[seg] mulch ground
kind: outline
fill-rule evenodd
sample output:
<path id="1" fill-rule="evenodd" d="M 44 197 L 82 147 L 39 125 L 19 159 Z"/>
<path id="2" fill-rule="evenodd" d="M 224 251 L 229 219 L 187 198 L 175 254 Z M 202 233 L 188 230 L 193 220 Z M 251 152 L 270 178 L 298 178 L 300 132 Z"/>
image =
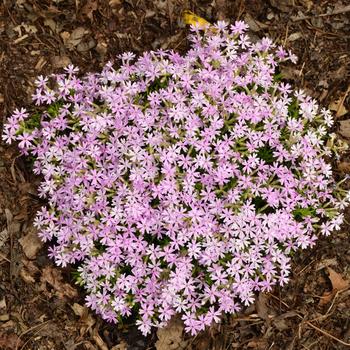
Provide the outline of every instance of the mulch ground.
<path id="1" fill-rule="evenodd" d="M 46 256 L 46 249 L 37 238 L 32 223 L 36 211 L 43 203 L 35 193 L 39 180 L 33 176 L 15 147 L 0 146 L 0 349 L 8 350 L 63 349 L 71 350 L 176 349 L 220 350 L 229 349 L 307 349 L 311 350 L 346 349 L 350 347 L 350 252 L 349 224 L 344 225 L 343 230 L 327 238 L 320 238 L 314 249 L 300 252 L 293 257 L 293 273 L 290 283 L 284 288 L 277 288 L 271 293 L 258 295 L 256 303 L 239 315 L 225 318 L 221 325 L 193 338 L 182 335 L 182 328 L 176 322 L 163 332 L 144 339 L 132 325 L 110 326 L 83 307 L 84 292 L 74 286 L 69 269 L 57 269 Z M 188 28 L 182 23 L 181 12 L 187 8 L 210 21 L 244 19 L 251 27 L 251 37 L 256 39 L 267 35 L 293 51 L 299 58 L 298 65 L 282 66 L 282 74 L 295 86 L 304 89 L 324 106 L 332 108 L 337 117 L 337 131 L 346 139 L 350 139 L 350 113 L 350 6 L 348 1 L 316 0 L 192 0 L 3 0 L 0 5 L 0 111 L 0 126 L 15 107 L 29 106 L 35 77 L 59 71 L 70 62 L 79 67 L 82 73 L 100 70 L 107 61 L 124 51 L 140 52 L 159 48 L 186 51 Z M 349 156 L 334 162 L 336 174 L 350 173 Z M 350 223 L 350 210 L 346 210 L 346 218 Z"/>

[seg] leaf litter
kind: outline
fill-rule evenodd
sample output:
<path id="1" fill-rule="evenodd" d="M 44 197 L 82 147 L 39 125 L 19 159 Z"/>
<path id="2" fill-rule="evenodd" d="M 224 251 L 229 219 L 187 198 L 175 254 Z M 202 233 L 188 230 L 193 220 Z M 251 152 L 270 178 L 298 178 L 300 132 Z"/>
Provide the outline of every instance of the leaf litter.
<path id="1" fill-rule="evenodd" d="M 1 102 L 5 116 L 16 106 L 25 105 L 30 97 L 25 87 L 30 85 L 37 74 L 53 73 L 70 63 L 78 65 L 82 72 L 98 70 L 101 65 L 116 54 L 131 49 L 138 52 L 164 46 L 182 51 L 186 48 L 186 29 L 178 22 L 179 14 L 189 8 L 184 2 L 176 1 L 170 7 L 150 4 L 140 0 L 133 8 L 133 2 L 115 0 L 107 2 L 88 1 L 64 2 L 17 0 L 17 4 L 10 9 L 5 1 L 0 6 L 11 16 L 0 20 L 0 33 L 3 52 L 0 56 L 0 77 L 3 88 Z M 11 165 L 8 161 L 2 173 L 3 182 L 0 186 L 0 213 L 0 249 L 1 277 L 0 299 L 5 301 L 0 311 L 5 317 L 0 323 L 0 348 L 12 346 L 18 341 L 19 348 L 27 341 L 26 349 L 62 349 L 70 346 L 75 349 L 102 349 L 125 350 L 127 346 L 122 333 L 97 320 L 94 315 L 85 312 L 84 301 L 73 286 L 68 273 L 52 266 L 40 249 L 31 250 L 31 240 L 21 230 L 16 211 L 21 211 L 17 185 L 4 185 L 12 182 L 13 177 L 20 179 L 19 168 L 24 169 L 17 159 L 11 175 Z M 242 321 L 224 320 L 219 331 L 213 333 L 210 343 L 215 349 L 266 348 L 278 350 L 282 348 L 299 349 L 306 347 L 323 350 L 339 349 L 343 345 L 333 338 L 346 340 L 349 330 L 346 321 L 350 307 L 348 284 L 345 271 L 348 265 L 349 237 L 346 231 L 320 241 L 315 251 L 303 253 L 293 259 L 297 270 L 305 270 L 296 277 L 291 275 L 290 284 L 281 291 L 273 291 L 274 297 L 259 295 L 254 312 L 263 320 L 242 314 Z M 259 36 L 268 35 L 281 42 L 285 41 L 301 59 L 296 67 L 281 67 L 292 82 L 312 91 L 315 98 L 321 97 L 325 106 L 331 105 L 339 119 L 346 118 L 345 110 L 349 111 L 348 96 L 349 53 L 350 37 L 345 30 L 348 8 L 342 1 L 281 1 L 265 2 L 250 0 L 224 3 L 220 10 L 210 1 L 193 1 L 191 11 L 211 24 L 216 20 L 216 14 L 223 18 L 248 20 L 256 23 L 255 34 Z M 179 344 L 181 325 L 157 335 L 164 344 Z M 127 341 L 134 349 L 145 349 L 154 347 L 158 338 L 154 334 L 151 339 L 143 340 L 138 335 Z M 324 307 L 331 310 L 316 327 L 301 327 L 298 320 L 300 316 L 311 319 L 322 313 Z M 46 318 L 50 320 L 45 328 L 55 330 L 43 337 L 35 335 L 37 322 L 43 323 Z M 23 217 L 32 218 L 38 205 L 38 199 L 33 195 Z M 350 139 L 347 122 L 339 121 L 339 133 Z M 196 338 L 186 342 L 187 349 L 204 349 Z M 336 291 L 325 305 L 319 305 L 322 296 L 330 288 L 332 293 Z M 47 64 L 38 64 L 38 56 L 46 58 Z M 350 173 L 349 166 L 342 165 L 338 169 Z M 24 171 L 25 180 L 32 181 L 29 171 Z M 312 261 L 324 263 L 314 270 Z M 328 271 L 328 277 L 321 279 L 323 269 Z M 31 316 L 23 319 L 19 316 L 22 311 Z M 19 338 L 23 327 L 30 331 Z M 335 22 L 345 25 L 332 26 Z M 2 158 L 7 159 L 5 154 L 1 151 Z M 337 164 L 348 163 L 346 159 Z"/>

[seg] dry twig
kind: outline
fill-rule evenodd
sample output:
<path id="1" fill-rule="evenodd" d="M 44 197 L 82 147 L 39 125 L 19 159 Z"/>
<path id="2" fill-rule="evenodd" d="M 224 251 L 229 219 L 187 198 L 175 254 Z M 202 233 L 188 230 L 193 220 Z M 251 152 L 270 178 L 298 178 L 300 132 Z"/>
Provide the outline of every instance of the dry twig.
<path id="1" fill-rule="evenodd" d="M 323 334 L 328 337 L 329 337 L 334 340 L 345 346 L 350 347 L 350 343 L 345 342 L 329 333 L 326 331 L 312 324 L 311 322 L 307 321 L 305 323 L 319 332 Z"/>
<path id="2" fill-rule="evenodd" d="M 350 5 L 348 5 L 341 8 L 334 10 L 330 13 L 325 13 L 313 16 L 307 16 L 293 17 L 292 15 L 292 20 L 295 22 L 310 19 L 316 17 L 323 17 L 330 16 L 347 13 L 348 12 L 350 12 Z"/>

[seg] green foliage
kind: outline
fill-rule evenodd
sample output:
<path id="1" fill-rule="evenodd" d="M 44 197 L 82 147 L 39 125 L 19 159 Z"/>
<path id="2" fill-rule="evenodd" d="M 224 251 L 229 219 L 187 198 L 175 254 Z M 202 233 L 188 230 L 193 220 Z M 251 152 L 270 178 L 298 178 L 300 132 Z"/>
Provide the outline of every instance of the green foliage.
<path id="1" fill-rule="evenodd" d="M 296 98 L 293 97 L 291 102 L 288 107 L 288 115 L 293 118 L 299 118 L 300 108 L 299 109 L 299 104 Z"/>
<path id="2" fill-rule="evenodd" d="M 316 210 L 313 208 L 309 207 L 307 208 L 299 208 L 295 209 L 292 213 L 295 219 L 299 221 L 304 219 L 304 218 L 309 216 L 314 217 L 316 216 Z"/>
<path id="3" fill-rule="evenodd" d="M 257 154 L 260 159 L 264 160 L 267 164 L 271 164 L 276 161 L 276 159 L 273 155 L 273 151 L 270 146 L 266 146 L 259 148 L 259 149 Z"/>

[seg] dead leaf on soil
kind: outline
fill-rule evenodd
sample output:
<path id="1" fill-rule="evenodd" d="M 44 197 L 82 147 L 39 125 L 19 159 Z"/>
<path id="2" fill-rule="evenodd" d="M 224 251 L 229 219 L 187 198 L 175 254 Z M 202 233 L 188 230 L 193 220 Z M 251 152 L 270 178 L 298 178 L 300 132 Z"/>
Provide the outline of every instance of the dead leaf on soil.
<path id="1" fill-rule="evenodd" d="M 99 41 L 97 44 L 95 49 L 98 54 L 103 57 L 107 52 L 108 48 L 108 44 L 104 41 Z"/>
<path id="2" fill-rule="evenodd" d="M 47 283 L 54 288 L 53 289 L 56 291 L 56 295 L 60 298 L 64 298 L 66 296 L 70 298 L 76 297 L 77 295 L 77 291 L 71 286 L 67 283 L 62 282 L 63 278 L 60 271 L 56 269 L 49 266 L 44 268 L 42 273 L 41 280 L 41 290 L 45 290 L 46 283 Z"/>
<path id="3" fill-rule="evenodd" d="M 27 258 L 31 260 L 35 259 L 37 254 L 42 247 L 43 246 L 43 242 L 38 236 L 37 232 L 34 228 L 32 229 L 31 229 L 27 235 L 19 239 L 19 242 Z"/>
<path id="4" fill-rule="evenodd" d="M 92 337 L 96 344 L 100 350 L 108 350 L 108 348 L 107 346 L 100 336 L 96 328 L 95 328 L 92 333 Z"/>
<path id="5" fill-rule="evenodd" d="M 88 312 L 87 311 L 87 308 L 77 303 L 74 303 L 71 307 L 73 310 L 76 316 L 82 317 L 84 313 Z"/>
<path id="6" fill-rule="evenodd" d="M 343 99 L 338 99 L 338 100 L 331 102 L 329 106 L 329 109 L 335 112 L 336 112 L 336 117 L 338 118 L 343 116 L 347 114 L 348 112 L 348 111 L 345 107 L 343 103 L 341 103 L 341 100 Z"/>
<path id="7" fill-rule="evenodd" d="M 96 41 L 92 38 L 91 38 L 87 41 L 85 41 L 78 44 L 77 49 L 78 52 L 84 52 L 88 51 L 96 46 Z"/>
<path id="8" fill-rule="evenodd" d="M 16 6 L 21 7 L 19 8 L 23 8 L 23 6 L 26 2 L 26 0 L 16 0 Z"/>
<path id="9" fill-rule="evenodd" d="M 25 258 L 24 257 L 21 261 L 21 268 L 19 272 L 19 274 L 24 281 L 29 284 L 35 283 L 35 279 L 34 277 L 35 275 L 40 273 L 40 271 L 36 265 L 31 261 L 30 261 Z"/>
<path id="10" fill-rule="evenodd" d="M 288 36 L 287 40 L 288 42 L 292 42 L 297 40 L 301 38 L 302 37 L 302 33 L 300 32 L 295 32 Z"/>
<path id="11" fill-rule="evenodd" d="M 52 64 L 54 68 L 63 68 L 67 66 L 72 63 L 70 58 L 67 56 L 53 56 L 51 59 L 51 64 Z"/>
<path id="12" fill-rule="evenodd" d="M 325 268 L 326 267 L 332 266 L 336 266 L 338 263 L 336 259 L 337 258 L 330 258 L 328 259 L 323 259 L 317 263 L 315 267 L 316 271 L 318 271 Z"/>
<path id="13" fill-rule="evenodd" d="M 60 36 L 63 41 L 64 44 L 66 45 L 71 35 L 69 32 L 65 31 L 64 31 L 60 33 Z"/>
<path id="14" fill-rule="evenodd" d="M 13 215 L 11 211 L 7 208 L 5 208 L 5 213 L 7 224 L 7 226 L 10 226 L 12 222 L 13 218 Z"/>
<path id="15" fill-rule="evenodd" d="M 266 349 L 266 347 L 268 343 L 267 339 L 261 338 L 257 338 L 252 340 L 247 344 L 247 348 L 250 348 L 260 350 Z"/>
<path id="16" fill-rule="evenodd" d="M 38 29 L 33 25 L 27 24 L 23 22 L 21 24 L 13 28 L 13 30 L 17 32 L 19 37 L 23 36 L 22 35 L 22 29 L 23 29 L 25 33 L 29 34 L 33 34 L 37 33 Z"/>
<path id="17" fill-rule="evenodd" d="M 337 164 L 337 168 L 338 168 L 340 172 L 345 173 L 350 173 L 350 163 L 348 162 L 341 162 Z"/>
<path id="18" fill-rule="evenodd" d="M 14 333 L 6 334 L 1 334 L 0 332 L 0 349 L 7 350 L 16 350 L 20 348 L 23 344 L 22 340 L 15 334 Z"/>
<path id="19" fill-rule="evenodd" d="M 181 341 L 182 341 L 183 325 L 181 321 L 178 317 L 173 317 L 169 322 L 167 326 L 163 328 L 158 328 L 157 335 L 158 339 L 155 345 L 157 350 L 162 350 L 177 349 Z"/>
<path id="20" fill-rule="evenodd" d="M 117 6 L 121 4 L 121 0 L 109 0 L 109 6 L 112 7 L 112 8 Z"/>
<path id="21" fill-rule="evenodd" d="M 211 338 L 207 332 L 204 332 L 203 334 L 196 337 L 195 346 L 194 348 L 197 350 L 206 350 L 210 349 Z M 185 347 L 181 347 L 180 344 L 174 344 L 169 346 L 169 349 L 179 350 Z"/>
<path id="22" fill-rule="evenodd" d="M 302 5 L 306 7 L 308 13 L 309 10 L 310 11 L 313 6 L 313 1 L 311 0 L 299 0 L 299 3 L 300 1 Z"/>
<path id="23" fill-rule="evenodd" d="M 327 305 L 327 304 L 331 302 L 336 293 L 333 289 L 332 291 L 328 291 L 324 292 L 320 299 L 319 304 L 321 306 Z"/>
<path id="24" fill-rule="evenodd" d="M 126 342 L 122 341 L 121 342 L 121 343 L 112 347 L 111 350 L 127 350 L 128 346 Z"/>
<path id="25" fill-rule="evenodd" d="M 344 103 L 347 97 L 350 92 L 350 85 L 349 85 L 344 95 L 337 100 L 330 103 L 329 108 L 331 110 L 336 112 L 336 118 L 342 117 L 342 116 L 346 115 L 349 111 L 345 108 Z"/>
<path id="26" fill-rule="evenodd" d="M 339 122 L 340 124 L 339 132 L 342 136 L 346 138 L 350 138 L 350 119 L 346 119 L 348 120 L 341 121 Z"/>
<path id="27" fill-rule="evenodd" d="M 59 33 L 61 31 L 62 27 L 59 23 L 55 22 L 52 18 L 48 18 L 44 20 L 44 25 L 48 27 L 52 30 L 53 33 Z"/>
<path id="28" fill-rule="evenodd" d="M 264 321 L 269 321 L 270 319 L 268 312 L 269 308 L 268 307 L 268 296 L 264 293 L 259 293 L 258 299 L 257 299 L 255 304 L 257 313 L 261 319 L 266 320 Z"/>
<path id="29" fill-rule="evenodd" d="M 250 29 L 254 32 L 259 32 L 260 30 L 268 28 L 268 25 L 265 24 L 259 21 L 254 18 L 248 13 L 247 13 L 244 18 L 244 21 L 248 24 Z"/>
<path id="30" fill-rule="evenodd" d="M 279 331 L 283 331 L 289 329 L 291 325 L 287 323 L 286 319 L 298 316 L 298 313 L 294 311 L 290 311 L 280 315 L 273 319 L 273 324 Z"/>
<path id="31" fill-rule="evenodd" d="M 4 230 L 0 232 L 0 248 L 4 245 L 9 237 L 9 233 L 7 229 L 4 229 Z"/>
<path id="32" fill-rule="evenodd" d="M 343 277 L 338 273 L 328 266 L 327 269 L 329 274 L 329 278 L 331 282 L 332 286 L 332 291 L 328 292 L 325 292 L 322 296 L 319 302 L 319 305 L 322 306 L 328 304 L 334 297 L 337 293 L 338 292 L 342 291 L 348 288 L 350 285 L 349 281 L 343 279 Z"/>
<path id="33" fill-rule="evenodd" d="M 276 8 L 283 12 L 287 12 L 291 11 L 294 5 L 294 0 L 270 0 L 271 5 Z"/>
<path id="34" fill-rule="evenodd" d="M 288 66 L 284 66 L 282 67 L 281 68 L 281 73 L 284 79 L 292 80 L 296 80 L 296 79 L 300 78 L 301 74 L 301 70 L 299 70 L 295 68 Z"/>
<path id="35" fill-rule="evenodd" d="M 182 39 L 182 33 L 180 32 L 174 35 L 170 36 L 164 40 L 165 41 L 161 44 L 161 48 L 164 49 L 168 49 L 168 48 L 176 46 Z"/>
<path id="36" fill-rule="evenodd" d="M 1 314 L 0 317 L 0 322 L 5 322 L 10 320 L 10 315 L 8 314 Z"/>
<path id="37" fill-rule="evenodd" d="M 84 341 L 83 346 L 84 344 L 84 349 L 89 350 L 96 350 L 96 348 L 93 344 L 92 346 L 92 343 L 88 341 Z"/>
<path id="38" fill-rule="evenodd" d="M 95 320 L 88 311 L 88 308 L 77 303 L 75 303 L 71 306 L 75 314 L 76 315 L 80 317 L 80 318 L 79 322 L 81 326 L 80 329 L 80 335 L 83 336 L 89 331 L 91 330 L 96 321 Z"/>
<path id="39" fill-rule="evenodd" d="M 98 6 L 97 0 L 90 0 L 84 5 L 81 11 L 82 11 L 82 14 L 87 16 L 90 20 L 92 22 L 94 18 L 93 17 L 93 13 L 97 10 Z"/>
<path id="40" fill-rule="evenodd" d="M 332 284 L 333 289 L 340 291 L 348 288 L 350 284 L 349 281 L 343 279 L 343 277 L 338 273 L 331 268 L 329 266 L 327 269 L 329 274 L 329 278 Z"/>
<path id="41" fill-rule="evenodd" d="M 89 33 L 89 31 L 83 27 L 78 27 L 71 32 L 73 33 L 70 33 L 66 31 L 60 33 L 60 35 L 65 45 L 68 49 L 73 49 L 80 44 L 84 36 L 85 35 Z"/>

